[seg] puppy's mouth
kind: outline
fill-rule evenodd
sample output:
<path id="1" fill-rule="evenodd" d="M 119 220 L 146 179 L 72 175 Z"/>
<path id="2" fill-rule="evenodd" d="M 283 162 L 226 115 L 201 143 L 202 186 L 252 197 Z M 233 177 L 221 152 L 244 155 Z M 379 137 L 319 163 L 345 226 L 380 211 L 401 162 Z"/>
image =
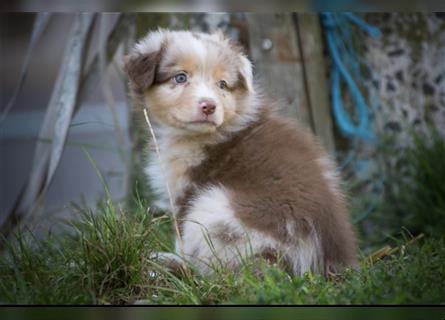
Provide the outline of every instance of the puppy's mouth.
<path id="1" fill-rule="evenodd" d="M 186 126 L 189 127 L 218 127 L 219 125 L 213 117 L 204 117 L 197 119 L 181 119 L 175 116 L 173 116 L 177 122 L 181 123 Z"/>
<path id="2" fill-rule="evenodd" d="M 206 125 L 217 126 L 217 123 L 212 119 L 206 119 L 202 120 L 198 120 L 188 121 L 184 122 L 187 124 L 194 125 Z"/>

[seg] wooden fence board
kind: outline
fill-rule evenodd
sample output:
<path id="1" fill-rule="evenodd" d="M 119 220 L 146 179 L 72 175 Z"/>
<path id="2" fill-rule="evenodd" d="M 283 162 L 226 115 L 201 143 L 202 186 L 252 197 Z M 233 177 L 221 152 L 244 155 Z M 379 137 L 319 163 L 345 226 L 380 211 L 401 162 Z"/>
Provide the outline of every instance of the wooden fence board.
<path id="1" fill-rule="evenodd" d="M 318 135 L 322 143 L 330 153 L 334 153 L 334 143 L 328 91 L 323 53 L 323 44 L 318 14 L 289 14 L 246 14 L 246 18 L 249 32 L 250 54 L 255 66 L 256 75 L 267 95 L 271 97 L 273 101 L 277 101 L 283 115 L 296 118 Z"/>
<path id="2" fill-rule="evenodd" d="M 306 87 L 306 93 L 308 97 L 308 102 L 311 113 L 312 122 L 315 133 L 319 136 L 322 143 L 327 148 L 329 152 L 333 153 L 335 148 L 333 133 L 333 127 L 330 109 L 329 94 L 325 64 L 323 53 L 323 42 L 318 14 L 309 13 L 297 14 L 296 21 L 300 42 L 300 46 L 302 54 L 304 67 L 304 79 Z"/>
<path id="3" fill-rule="evenodd" d="M 249 32 L 250 54 L 255 67 L 255 72 L 260 84 L 267 94 L 274 102 L 276 100 L 282 114 L 289 117 L 297 118 L 304 124 L 312 129 L 311 117 L 304 85 L 302 78 L 303 71 L 301 61 L 300 51 L 298 47 L 298 36 L 292 14 L 246 14 L 246 18 Z"/>

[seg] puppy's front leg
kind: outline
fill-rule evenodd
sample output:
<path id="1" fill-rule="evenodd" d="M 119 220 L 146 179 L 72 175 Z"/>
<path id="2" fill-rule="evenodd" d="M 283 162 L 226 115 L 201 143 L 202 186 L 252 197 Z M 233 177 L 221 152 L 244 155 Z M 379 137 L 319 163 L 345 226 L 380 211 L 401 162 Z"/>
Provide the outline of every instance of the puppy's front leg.
<path id="1" fill-rule="evenodd" d="M 166 268 L 168 271 L 176 275 L 183 273 L 183 272 L 186 268 L 186 264 L 185 262 L 178 254 L 170 252 L 155 252 L 150 255 L 149 259 L 155 261 Z"/>

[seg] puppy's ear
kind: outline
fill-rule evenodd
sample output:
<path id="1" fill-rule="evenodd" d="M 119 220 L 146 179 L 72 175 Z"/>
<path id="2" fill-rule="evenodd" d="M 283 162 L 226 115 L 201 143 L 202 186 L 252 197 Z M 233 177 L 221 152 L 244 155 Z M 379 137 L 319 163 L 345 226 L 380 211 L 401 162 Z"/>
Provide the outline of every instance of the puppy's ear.
<path id="1" fill-rule="evenodd" d="M 253 84 L 253 70 L 252 65 L 248 58 L 243 55 L 241 55 L 241 63 L 239 69 L 239 74 L 240 80 L 242 84 L 248 91 L 252 92 L 254 91 Z"/>
<path id="2" fill-rule="evenodd" d="M 138 89 L 144 90 L 150 87 L 154 83 L 156 71 L 161 59 L 161 50 L 158 51 L 144 54 L 138 53 L 131 54 L 124 57 L 124 69 L 132 83 L 135 84 Z"/>

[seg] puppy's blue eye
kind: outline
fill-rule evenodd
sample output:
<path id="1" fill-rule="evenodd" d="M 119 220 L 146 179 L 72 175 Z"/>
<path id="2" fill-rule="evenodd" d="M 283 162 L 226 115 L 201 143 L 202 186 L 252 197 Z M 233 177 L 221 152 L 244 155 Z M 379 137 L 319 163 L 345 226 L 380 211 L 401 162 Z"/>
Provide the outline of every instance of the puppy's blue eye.
<path id="1" fill-rule="evenodd" d="M 185 83 L 187 80 L 187 75 L 184 73 L 180 73 L 176 75 L 175 74 L 174 80 L 175 78 L 176 83 L 180 84 L 181 83 Z"/>

